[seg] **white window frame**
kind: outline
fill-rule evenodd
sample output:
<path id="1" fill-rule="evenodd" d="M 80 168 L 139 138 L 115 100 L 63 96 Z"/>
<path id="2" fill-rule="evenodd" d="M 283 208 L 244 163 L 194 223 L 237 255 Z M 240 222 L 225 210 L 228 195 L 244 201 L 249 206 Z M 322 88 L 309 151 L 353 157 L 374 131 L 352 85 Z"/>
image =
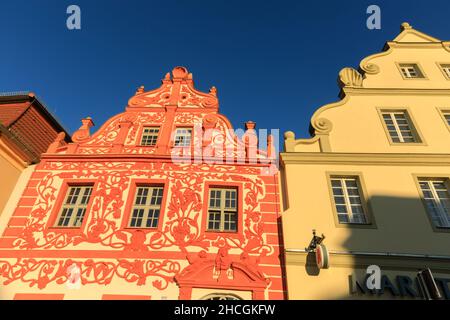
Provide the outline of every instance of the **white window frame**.
<path id="1" fill-rule="evenodd" d="M 450 199 L 450 194 L 449 189 L 448 179 L 430 178 L 419 178 L 418 180 L 421 193 L 424 200 L 426 209 L 435 227 L 445 229 L 450 229 L 450 213 L 446 211 L 450 209 L 450 200 L 449 200 L 449 208 L 446 210 L 441 198 L 438 194 L 434 183 L 441 183 L 445 186 L 445 190 L 447 194 L 447 199 Z M 430 191 L 432 195 L 432 198 L 426 198 L 424 193 L 424 189 L 422 188 L 421 183 L 426 183 L 429 189 L 425 191 Z M 431 212 L 427 204 L 427 200 L 433 201 L 434 205 L 438 212 Z M 440 223 L 436 223 L 437 220 Z"/>
<path id="2" fill-rule="evenodd" d="M 450 80 L 450 64 L 448 63 L 443 63 L 438 65 L 440 66 L 440 67 L 442 71 L 446 77 L 446 78 Z"/>
<path id="3" fill-rule="evenodd" d="M 364 201 L 365 201 L 362 190 L 360 181 L 358 176 L 330 176 L 330 181 L 331 193 L 336 214 L 338 223 L 344 225 L 370 225 L 369 217 Z M 356 198 L 350 196 L 347 188 L 346 181 L 355 181 L 358 192 L 357 198 L 358 196 L 360 203 L 359 207 L 361 207 L 362 213 L 354 214 L 352 208 L 350 198 Z M 337 180 L 340 181 L 342 195 L 334 195 L 333 180 Z M 342 222 L 338 219 L 340 215 L 346 215 L 348 218 L 348 222 Z M 338 204 L 336 201 L 336 197 L 344 197 L 344 204 Z M 338 206 L 345 206 L 346 209 L 346 213 L 342 213 L 338 211 Z M 357 221 L 353 216 L 362 216 L 362 221 Z"/>
<path id="4" fill-rule="evenodd" d="M 403 77 L 406 79 L 423 79 L 426 77 L 425 76 L 422 71 L 418 64 L 414 63 L 399 63 L 400 72 L 401 72 Z"/>
<path id="5" fill-rule="evenodd" d="M 442 112 L 443 117 L 446 122 L 446 123 L 450 128 L 450 111 L 444 110 L 440 111 Z"/>
<path id="6" fill-rule="evenodd" d="M 393 111 L 385 110 L 381 110 L 381 116 L 386 130 L 392 143 L 420 143 L 420 140 L 413 124 L 411 120 L 407 111 L 403 110 L 391 110 Z M 406 136 L 402 132 L 398 123 L 398 119 L 394 116 L 397 114 L 402 114 L 407 123 L 408 129 L 411 134 L 413 141 L 405 141 Z M 394 141 L 394 137 L 392 136 L 391 132 L 388 127 L 389 126 L 386 122 L 385 115 L 388 115 L 393 124 L 397 136 L 400 141 Z"/>
<path id="7" fill-rule="evenodd" d="M 133 228 L 154 229 L 158 227 L 161 215 L 161 211 L 162 201 L 164 193 L 164 186 L 160 185 L 138 185 L 136 187 L 133 204 L 131 211 L 129 220 L 128 225 L 129 228 Z M 138 197 L 143 197 L 143 194 L 139 194 L 140 190 L 147 190 L 146 198 L 144 203 L 137 203 Z M 142 215 L 139 214 L 135 215 L 135 210 L 142 210 Z M 158 210 L 157 218 L 155 216 L 155 211 Z M 154 192 L 155 190 L 157 194 L 155 196 Z M 147 225 L 150 220 L 150 226 Z M 154 226 L 154 221 L 157 223 Z M 152 214 L 150 218 L 150 213 Z"/>
<path id="8" fill-rule="evenodd" d="M 147 146 L 151 147 L 156 146 L 158 140 L 160 129 L 160 127 L 154 126 L 145 126 L 142 133 L 140 145 L 143 146 Z M 146 130 L 155 130 L 155 132 L 146 132 Z M 149 144 L 148 141 L 146 141 L 144 144 L 144 140 L 150 140 L 152 143 Z"/>
<path id="9" fill-rule="evenodd" d="M 211 187 L 208 191 L 208 200 L 207 223 L 207 231 L 214 232 L 228 232 L 232 233 L 238 231 L 239 216 L 238 199 L 239 195 L 238 192 L 238 188 L 232 187 L 233 188 L 227 187 Z M 219 211 L 220 217 L 220 222 L 219 229 L 215 228 L 210 228 L 209 225 L 211 221 L 210 218 L 210 214 L 214 211 L 213 215 Z M 221 191 L 220 203 L 220 207 L 211 206 L 211 191 Z M 226 214 L 234 215 L 235 219 L 234 221 L 235 229 L 225 229 Z M 230 198 L 230 201 L 233 200 L 236 202 L 234 207 L 226 207 L 226 191 L 233 191 L 235 195 L 234 199 Z M 231 219 L 227 222 L 230 223 Z"/>
<path id="10" fill-rule="evenodd" d="M 176 147 L 187 147 L 191 146 L 192 142 L 192 131 L 193 131 L 191 127 L 179 127 L 175 129 L 173 144 Z M 183 138 L 181 145 L 179 139 L 179 138 Z M 189 133 L 182 132 L 180 131 L 184 131 L 185 130 Z M 189 143 L 185 142 L 189 140 Z"/>
<path id="11" fill-rule="evenodd" d="M 89 204 L 92 195 L 93 185 L 73 185 L 68 187 L 64 200 L 63 204 L 57 218 L 55 223 L 55 227 L 60 228 L 77 228 L 81 227 L 86 215 L 87 208 Z M 71 211 L 70 215 L 67 214 L 70 209 Z M 76 197 L 74 203 L 73 201 L 74 197 Z M 78 193 L 75 192 L 79 189 Z M 67 221 L 66 225 L 63 224 Z M 88 198 L 84 200 L 86 196 Z"/>

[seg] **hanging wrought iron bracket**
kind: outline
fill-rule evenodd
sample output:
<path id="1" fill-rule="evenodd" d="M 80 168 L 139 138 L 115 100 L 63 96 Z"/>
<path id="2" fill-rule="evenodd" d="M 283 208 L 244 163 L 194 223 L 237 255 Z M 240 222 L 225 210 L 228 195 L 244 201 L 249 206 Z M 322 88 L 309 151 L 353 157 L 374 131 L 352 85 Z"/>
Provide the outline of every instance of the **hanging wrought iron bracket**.
<path id="1" fill-rule="evenodd" d="M 326 237 L 322 234 L 321 236 L 317 236 L 316 234 L 316 230 L 314 229 L 312 230 L 313 236 L 313 237 L 308 247 L 304 249 L 308 252 L 314 252 L 317 246 L 321 244 L 325 238 Z"/>

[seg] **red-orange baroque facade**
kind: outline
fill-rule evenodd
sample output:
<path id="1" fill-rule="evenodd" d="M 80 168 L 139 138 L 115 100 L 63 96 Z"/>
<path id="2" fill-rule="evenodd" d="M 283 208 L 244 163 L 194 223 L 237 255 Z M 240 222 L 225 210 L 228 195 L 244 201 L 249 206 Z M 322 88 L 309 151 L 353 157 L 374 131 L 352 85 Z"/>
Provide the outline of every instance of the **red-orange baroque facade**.
<path id="1" fill-rule="evenodd" d="M 184 67 L 177 67 L 163 78 L 161 88 L 146 92 L 142 86 L 129 101 L 125 112 L 112 117 L 94 134 L 89 133 L 94 121 L 89 118 L 83 119 L 81 128 L 73 134 L 72 143 L 66 143 L 62 133 L 49 148 L 31 176 L 15 209 L 2 217 L 0 245 L 0 299 L 177 299 L 283 299 L 285 291 L 282 276 L 278 171 L 274 165 L 274 151 L 270 135 L 266 152 L 256 148 L 257 137 L 253 122 L 246 123 L 246 131 L 240 139 L 234 134 L 227 118 L 218 113 L 217 93 L 213 86 L 207 94 L 194 89 L 192 75 Z"/>

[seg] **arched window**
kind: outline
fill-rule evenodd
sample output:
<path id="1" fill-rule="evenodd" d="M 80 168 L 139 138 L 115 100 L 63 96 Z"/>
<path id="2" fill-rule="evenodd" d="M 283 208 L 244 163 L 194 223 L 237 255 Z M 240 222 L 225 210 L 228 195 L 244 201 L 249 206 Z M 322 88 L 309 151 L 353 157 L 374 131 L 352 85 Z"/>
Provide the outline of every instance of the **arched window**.
<path id="1" fill-rule="evenodd" d="M 209 294 L 203 297 L 201 300 L 243 300 L 242 298 L 234 294 L 212 293 L 214 294 Z"/>

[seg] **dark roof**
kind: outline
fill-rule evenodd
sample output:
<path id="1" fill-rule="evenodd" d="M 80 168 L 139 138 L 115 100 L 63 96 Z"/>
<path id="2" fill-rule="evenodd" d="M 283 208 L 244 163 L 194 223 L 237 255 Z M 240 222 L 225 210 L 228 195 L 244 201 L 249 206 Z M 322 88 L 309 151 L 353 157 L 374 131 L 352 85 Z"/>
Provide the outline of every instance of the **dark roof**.
<path id="1" fill-rule="evenodd" d="M 34 93 L 28 92 L 13 92 L 11 93 L 0 93 L 0 135 L 5 137 L 10 144 L 21 156 L 23 160 L 29 163 L 36 163 L 40 161 L 41 154 L 45 152 L 60 132 L 65 132 L 65 142 L 71 143 L 71 137 L 55 116 L 51 113 L 42 101 L 36 97 Z"/>
<path id="2" fill-rule="evenodd" d="M 64 132 L 66 135 L 66 141 L 71 142 L 70 134 L 67 131 L 61 124 L 57 117 L 48 109 L 42 101 L 42 99 L 38 99 L 34 93 L 26 91 L 19 92 L 12 92 L 0 93 L 0 123 L 7 128 L 8 128 L 27 110 L 29 106 L 34 105 L 44 116 L 55 128 L 59 132 Z"/>

